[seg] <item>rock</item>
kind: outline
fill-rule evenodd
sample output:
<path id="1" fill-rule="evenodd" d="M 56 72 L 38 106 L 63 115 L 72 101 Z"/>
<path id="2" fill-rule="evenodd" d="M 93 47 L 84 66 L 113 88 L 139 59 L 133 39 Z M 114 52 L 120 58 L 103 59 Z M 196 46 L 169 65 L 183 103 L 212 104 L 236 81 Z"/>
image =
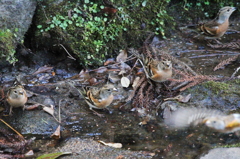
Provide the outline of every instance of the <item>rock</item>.
<path id="1" fill-rule="evenodd" d="M 18 31 L 16 32 L 18 40 L 22 40 L 29 27 L 32 22 L 32 18 L 34 14 L 37 4 L 36 0 L 20 0 L 16 1 L 8 0 L 2 0 L 4 1 L 0 1 L 0 13 L 1 11 L 0 20 L 0 28 L 7 28 L 11 30 L 18 29 Z"/>
<path id="2" fill-rule="evenodd" d="M 1 1 L 0 2 L 0 32 L 1 36 L 0 43 L 0 65 L 7 65 L 6 61 L 10 62 L 8 63 L 13 63 L 17 62 L 17 60 L 14 55 L 15 55 L 16 46 L 24 40 L 24 36 L 25 34 L 28 30 L 32 22 L 32 20 L 37 4 L 37 0 L 19 0 L 15 1 L 11 0 L 3 0 Z"/>
<path id="3" fill-rule="evenodd" d="M 210 150 L 209 153 L 199 159 L 212 159 L 216 158 L 223 159 L 239 159 L 240 157 L 240 148 L 217 148 Z"/>
<path id="4" fill-rule="evenodd" d="M 150 159 L 155 154 L 144 151 L 133 151 L 122 149 L 116 149 L 106 146 L 103 145 L 91 139 L 69 138 L 71 139 L 66 140 L 60 145 L 59 149 L 53 148 L 53 150 L 49 149 L 47 150 L 52 152 L 50 153 L 57 152 L 74 152 L 73 155 L 68 155 L 61 157 L 64 159 L 77 159 L 81 158 L 96 159 L 96 158 L 101 159 L 107 159 L 105 158 L 111 159 L 115 159 L 120 158 L 118 159 L 127 158 Z M 45 145 L 45 149 L 47 148 Z M 43 151 L 44 147 L 42 147 Z"/>

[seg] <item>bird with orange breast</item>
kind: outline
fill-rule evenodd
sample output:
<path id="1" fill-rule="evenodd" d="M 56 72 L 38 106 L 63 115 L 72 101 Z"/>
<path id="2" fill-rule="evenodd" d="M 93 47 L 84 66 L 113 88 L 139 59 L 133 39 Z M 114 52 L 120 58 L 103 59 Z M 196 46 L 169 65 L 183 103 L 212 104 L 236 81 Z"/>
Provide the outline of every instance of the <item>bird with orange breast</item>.
<path id="1" fill-rule="evenodd" d="M 219 132 L 226 133 L 230 133 L 235 132 L 240 130 L 240 114 L 236 114 L 238 113 L 228 115 L 218 110 L 202 108 L 181 108 L 172 113 L 170 117 L 165 119 L 165 124 L 170 128 L 179 129 L 183 129 L 188 127 L 192 125 L 195 126 L 199 124 L 203 124 L 210 128 L 211 128 Z"/>
<path id="2" fill-rule="evenodd" d="M 133 51 L 131 51 L 133 55 L 137 57 L 139 62 L 140 62 L 143 68 L 147 78 L 148 78 L 156 82 L 162 82 L 166 81 L 171 78 L 173 73 L 172 70 L 172 62 L 169 60 L 161 60 L 155 59 L 148 57 L 146 57 L 143 55 Z"/>
<path id="3" fill-rule="evenodd" d="M 88 86 L 90 87 L 84 86 L 86 87 L 82 87 L 79 89 L 77 89 L 79 93 L 83 96 L 85 101 L 88 105 L 90 110 L 94 112 L 94 113 L 100 117 L 103 117 L 103 115 L 98 113 L 92 109 L 104 109 L 111 105 L 114 99 L 113 91 L 117 91 L 117 89 L 113 86 L 115 85 L 110 84 L 106 84 L 101 87 L 94 87 Z M 74 88 L 76 88 L 73 83 L 73 81 L 68 81 L 69 85 Z"/>
<path id="4" fill-rule="evenodd" d="M 146 72 L 147 77 L 156 82 L 163 82 L 167 80 L 172 77 L 172 62 L 168 60 L 161 60 L 152 59 L 148 59 L 148 61 L 145 66 Z"/>
<path id="5" fill-rule="evenodd" d="M 181 27 L 180 30 L 191 29 L 192 29 L 196 32 L 199 33 L 195 38 L 211 39 L 215 39 L 219 38 L 223 36 L 227 30 L 229 26 L 229 18 L 231 15 L 236 9 L 235 7 L 231 7 L 227 6 L 220 9 L 217 15 L 213 20 L 195 25 L 190 25 L 185 27 Z"/>

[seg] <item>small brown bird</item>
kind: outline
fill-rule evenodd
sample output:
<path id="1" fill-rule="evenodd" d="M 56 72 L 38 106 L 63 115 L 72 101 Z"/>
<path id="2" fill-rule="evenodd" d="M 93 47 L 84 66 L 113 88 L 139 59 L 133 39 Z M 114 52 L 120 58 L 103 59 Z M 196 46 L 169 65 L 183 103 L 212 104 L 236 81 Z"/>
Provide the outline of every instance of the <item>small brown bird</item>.
<path id="1" fill-rule="evenodd" d="M 156 82 L 163 82 L 167 80 L 172 77 L 172 62 L 168 60 L 159 60 L 151 58 L 147 58 L 142 55 L 136 53 L 132 53 L 137 57 L 138 57 L 139 62 L 140 62 L 144 69 L 144 71 L 147 77 L 148 78 Z"/>
<path id="2" fill-rule="evenodd" d="M 223 36 L 227 30 L 229 26 L 229 18 L 231 15 L 236 9 L 235 7 L 231 7 L 227 6 L 220 9 L 215 19 L 212 20 L 205 23 L 200 23 L 200 24 L 183 27 L 179 28 L 182 30 L 187 29 L 195 29 L 196 32 L 199 33 L 195 38 L 214 39 L 215 39 L 219 38 Z"/>
<path id="3" fill-rule="evenodd" d="M 167 80 L 172 77 L 172 65 L 171 61 L 167 60 L 163 60 L 161 61 L 152 59 L 147 63 L 146 67 L 147 65 L 147 74 L 148 74 L 147 76 L 151 79 L 156 82 L 163 82 Z"/>
<path id="4" fill-rule="evenodd" d="M 9 113 L 11 116 L 12 112 L 12 108 L 23 107 L 24 110 L 25 106 L 25 102 L 26 103 L 28 98 L 25 89 L 24 91 L 24 87 L 20 85 L 18 85 L 11 87 L 8 91 L 6 100 L 9 104 L 10 105 L 10 109 Z"/>
<path id="5" fill-rule="evenodd" d="M 220 132 L 227 133 L 235 132 L 240 130 L 240 114 L 231 114 L 229 115 L 221 116 L 211 117 L 207 118 L 203 121 L 206 125 L 207 126 L 216 130 Z"/>
<path id="6" fill-rule="evenodd" d="M 85 87 L 80 91 L 81 95 L 85 98 L 86 103 L 89 105 L 90 109 L 91 110 L 97 114 L 97 115 L 101 117 L 102 115 L 97 113 L 97 112 L 92 109 L 92 108 L 97 109 L 103 109 L 109 106 L 113 101 L 114 97 L 112 93 L 112 91 L 116 90 L 112 84 L 107 84 L 100 88 L 94 87 Z"/>
<path id="7" fill-rule="evenodd" d="M 180 129 L 188 127 L 191 125 L 195 126 L 199 124 L 204 124 L 208 127 L 213 129 L 219 132 L 225 133 L 229 133 L 239 131 L 240 129 L 240 114 L 233 114 L 227 115 L 217 110 L 202 108 L 181 108 L 172 113 L 171 117 L 165 119 L 165 124 L 169 126 L 171 128 L 175 128 Z"/>

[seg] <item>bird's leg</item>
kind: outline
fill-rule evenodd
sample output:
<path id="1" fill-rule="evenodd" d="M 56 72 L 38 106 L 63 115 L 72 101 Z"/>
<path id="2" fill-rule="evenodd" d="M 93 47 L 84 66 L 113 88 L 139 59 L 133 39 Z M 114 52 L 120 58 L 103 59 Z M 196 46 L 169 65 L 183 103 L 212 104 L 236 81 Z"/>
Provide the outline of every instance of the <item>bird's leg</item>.
<path id="1" fill-rule="evenodd" d="M 10 106 L 9 113 L 10 117 L 13 113 L 12 108 L 12 106 Z"/>
<path id="2" fill-rule="evenodd" d="M 102 117 L 106 117 L 102 114 L 100 114 L 91 108 L 89 109 L 94 112 L 92 113 L 102 118 Z"/>

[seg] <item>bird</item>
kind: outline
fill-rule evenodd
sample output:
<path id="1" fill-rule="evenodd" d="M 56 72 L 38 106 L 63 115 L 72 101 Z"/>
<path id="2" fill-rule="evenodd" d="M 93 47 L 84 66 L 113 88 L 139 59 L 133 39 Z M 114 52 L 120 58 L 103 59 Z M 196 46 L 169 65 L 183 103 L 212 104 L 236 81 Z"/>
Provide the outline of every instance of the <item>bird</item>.
<path id="1" fill-rule="evenodd" d="M 167 80 L 172 77 L 172 62 L 168 60 L 163 60 L 149 59 L 149 62 L 146 64 L 147 76 L 148 77 L 152 80 L 156 82 L 163 82 Z"/>
<path id="2" fill-rule="evenodd" d="M 28 99 L 27 94 L 23 86 L 21 85 L 16 85 L 14 86 L 9 88 L 9 91 L 8 89 L 6 100 L 10 106 L 10 109 L 9 114 L 12 115 L 12 108 L 23 107 L 24 110 L 25 108 L 25 103 L 26 103 Z"/>
<path id="3" fill-rule="evenodd" d="M 147 78 L 148 78 L 156 82 L 162 82 L 166 81 L 170 78 L 172 77 L 172 62 L 169 60 L 161 60 L 155 59 L 148 57 L 144 57 L 144 55 L 142 54 L 136 53 L 138 52 L 131 51 L 133 55 L 137 57 L 139 62 L 140 62 L 143 68 Z"/>
<path id="4" fill-rule="evenodd" d="M 112 103 L 114 99 L 114 94 L 113 96 L 112 92 L 117 90 L 116 89 L 113 84 L 105 84 L 104 86 L 99 88 L 97 87 L 81 87 L 83 88 L 79 91 L 82 96 L 84 97 L 85 101 L 88 105 L 90 110 L 97 114 L 100 117 L 104 116 L 100 114 L 93 110 L 93 108 L 96 109 L 102 109 L 106 108 Z"/>
<path id="5" fill-rule="evenodd" d="M 240 130 L 240 114 L 235 113 L 233 114 L 222 116 L 218 116 L 206 118 L 203 122 L 204 123 L 209 127 L 223 133 L 230 133 L 235 132 Z"/>
<path id="6" fill-rule="evenodd" d="M 213 109 L 201 108 L 179 108 L 179 109 L 172 113 L 170 117 L 166 118 L 164 122 L 170 128 L 182 129 L 186 128 L 190 126 L 195 126 L 201 124 L 202 124 L 210 128 L 222 133 L 230 133 L 235 132 L 240 130 L 240 114 L 234 113 L 235 114 L 230 114 L 228 115 L 218 110 Z"/>
<path id="7" fill-rule="evenodd" d="M 200 33 L 194 38 L 202 38 L 206 40 L 211 39 L 215 39 L 219 38 L 223 36 L 227 30 L 229 26 L 229 18 L 231 15 L 236 9 L 236 7 L 233 7 L 227 6 L 220 9 L 216 17 L 212 20 L 207 22 L 194 25 L 190 25 L 185 27 L 180 27 L 180 30 L 191 29 L 195 29 L 195 32 Z"/>

